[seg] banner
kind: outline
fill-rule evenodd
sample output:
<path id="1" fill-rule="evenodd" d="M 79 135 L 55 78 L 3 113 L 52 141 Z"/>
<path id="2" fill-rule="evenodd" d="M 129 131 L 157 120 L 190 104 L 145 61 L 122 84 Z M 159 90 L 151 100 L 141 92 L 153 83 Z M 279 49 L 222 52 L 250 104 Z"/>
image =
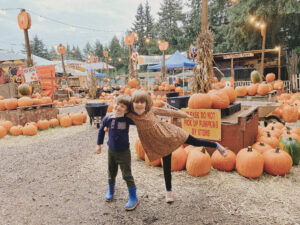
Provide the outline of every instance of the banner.
<path id="1" fill-rule="evenodd" d="M 163 58 L 162 56 L 153 56 L 139 55 L 138 58 L 138 65 L 147 65 L 158 64 L 162 62 Z M 185 52 L 180 53 L 185 56 L 186 57 L 187 57 L 187 53 Z M 165 55 L 165 58 L 167 59 L 172 55 Z"/>
<path id="2" fill-rule="evenodd" d="M 46 66 L 36 66 L 36 72 L 39 78 L 41 85 L 43 89 L 43 94 L 47 96 L 52 96 L 55 89 L 56 89 L 55 70 L 55 65 L 48 65 Z"/>
<path id="3" fill-rule="evenodd" d="M 36 68 L 33 66 L 34 67 L 24 68 L 23 71 L 25 79 L 26 82 L 28 83 L 33 81 L 37 81 L 38 79 L 37 73 L 36 72 Z"/>
<path id="4" fill-rule="evenodd" d="M 220 141 L 221 139 L 221 111 L 217 109 L 193 109 L 183 108 L 182 110 L 188 114 L 194 117 L 194 119 L 186 118 L 182 119 L 182 128 L 187 132 L 193 136 L 197 137 L 198 138 L 211 140 Z"/>

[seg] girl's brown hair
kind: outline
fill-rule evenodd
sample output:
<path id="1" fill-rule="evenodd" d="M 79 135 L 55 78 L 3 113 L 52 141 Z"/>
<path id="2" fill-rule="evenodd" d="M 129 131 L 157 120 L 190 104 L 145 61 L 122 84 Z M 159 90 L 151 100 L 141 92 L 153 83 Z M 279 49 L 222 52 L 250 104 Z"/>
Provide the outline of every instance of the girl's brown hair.
<path id="1" fill-rule="evenodd" d="M 149 93 L 145 91 L 141 91 L 137 90 L 139 91 L 135 91 L 132 96 L 131 101 L 131 112 L 135 113 L 134 112 L 133 106 L 133 102 L 144 102 L 146 103 L 145 112 L 151 111 L 150 110 L 151 108 L 153 103 L 151 98 L 150 94 L 147 94 Z"/>

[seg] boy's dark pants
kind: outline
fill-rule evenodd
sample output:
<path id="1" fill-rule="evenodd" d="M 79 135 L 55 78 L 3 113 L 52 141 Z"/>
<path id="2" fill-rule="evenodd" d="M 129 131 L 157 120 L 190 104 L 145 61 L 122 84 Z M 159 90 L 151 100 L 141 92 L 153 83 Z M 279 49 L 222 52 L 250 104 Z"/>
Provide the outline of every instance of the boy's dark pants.
<path id="1" fill-rule="evenodd" d="M 115 183 L 115 179 L 117 175 L 118 169 L 118 165 L 120 165 L 120 167 L 122 174 L 123 179 L 126 181 L 127 185 L 128 188 L 132 188 L 136 186 L 135 185 L 134 179 L 132 175 L 131 168 L 131 154 L 129 149 L 125 151 L 119 152 L 114 151 L 110 149 L 108 151 L 108 180 L 109 184 L 111 184 Z"/>

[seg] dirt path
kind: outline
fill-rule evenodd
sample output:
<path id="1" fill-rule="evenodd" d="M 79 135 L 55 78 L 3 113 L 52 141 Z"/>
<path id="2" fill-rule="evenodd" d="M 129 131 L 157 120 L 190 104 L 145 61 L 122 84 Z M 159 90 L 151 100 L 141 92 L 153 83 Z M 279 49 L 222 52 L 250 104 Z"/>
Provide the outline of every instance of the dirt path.
<path id="1" fill-rule="evenodd" d="M 265 174 L 262 178 L 255 180 L 244 179 L 235 172 L 225 173 L 212 169 L 209 175 L 199 178 L 192 177 L 185 171 L 173 173 L 173 189 L 176 200 L 171 206 L 164 201 L 164 187 L 162 171 L 162 167 L 150 167 L 136 157 L 134 146 L 137 136 L 135 127 L 131 127 L 131 145 L 133 174 L 137 185 L 140 203 L 135 211 L 127 212 L 123 209 L 128 197 L 127 188 L 119 172 L 116 187 L 115 200 L 109 204 L 104 201 L 104 196 L 107 190 L 107 176 L 106 172 L 107 160 L 107 148 L 105 147 L 102 154 L 98 155 L 94 154 L 97 132 L 95 128 L 87 124 L 77 127 L 51 129 L 41 132 L 36 137 L 16 137 L 8 136 L 0 140 L 0 224 L 7 225 L 14 224 L 19 225 L 28 224 L 32 225 L 55 224 L 110 224 L 231 224 L 300 224 L 300 167 L 294 167 L 289 175 L 285 177 L 273 177 Z"/>

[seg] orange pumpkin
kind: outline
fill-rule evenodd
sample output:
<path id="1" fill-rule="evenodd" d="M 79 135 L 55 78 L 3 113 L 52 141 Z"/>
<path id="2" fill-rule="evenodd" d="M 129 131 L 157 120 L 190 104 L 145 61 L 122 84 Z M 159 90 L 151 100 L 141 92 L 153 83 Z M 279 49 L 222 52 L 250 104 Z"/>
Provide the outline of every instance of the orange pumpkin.
<path id="1" fill-rule="evenodd" d="M 188 107 L 191 109 L 210 109 L 212 106 L 212 101 L 210 95 L 201 93 L 197 93 L 199 94 L 194 94 L 190 96 L 188 103 Z"/>
<path id="2" fill-rule="evenodd" d="M 273 135 L 272 137 L 269 131 L 267 131 L 266 134 L 264 134 L 257 139 L 259 140 L 257 141 L 262 142 L 269 145 L 273 148 L 276 148 L 278 145 L 279 141 L 280 140 L 275 137 Z"/>
<path id="3" fill-rule="evenodd" d="M 54 118 L 49 120 L 50 126 L 54 128 L 55 127 L 59 124 L 59 123 L 58 119 Z"/>
<path id="4" fill-rule="evenodd" d="M 145 161 L 148 166 L 160 166 L 161 164 L 161 159 L 157 159 L 157 160 L 151 162 L 148 157 L 146 153 L 145 156 Z"/>
<path id="5" fill-rule="evenodd" d="M 37 126 L 39 130 L 45 130 L 49 128 L 50 124 L 48 120 L 40 120 L 37 122 Z"/>
<path id="6" fill-rule="evenodd" d="M 130 79 L 128 83 L 128 85 L 132 88 L 137 88 L 138 87 L 138 83 L 137 79 L 133 78 L 134 79 Z"/>
<path id="7" fill-rule="evenodd" d="M 227 95 L 229 97 L 230 103 L 232 103 L 236 101 L 236 93 L 233 87 L 228 87 L 228 86 L 222 89 Z"/>
<path id="8" fill-rule="evenodd" d="M 2 138 L 7 135 L 7 131 L 6 128 L 0 125 L 0 138 Z"/>
<path id="9" fill-rule="evenodd" d="M 27 123 L 27 125 L 26 123 L 22 130 L 23 134 L 24 135 L 28 136 L 32 136 L 37 134 L 37 127 L 35 126 L 31 123 Z"/>
<path id="10" fill-rule="evenodd" d="M 281 113 L 282 119 L 286 122 L 297 122 L 298 118 L 298 109 L 296 105 L 290 105 L 288 104 L 284 106 L 282 111 Z"/>
<path id="11" fill-rule="evenodd" d="M 171 171 L 179 171 L 184 169 L 185 168 L 188 155 L 188 152 L 184 150 L 184 148 L 185 147 L 181 146 L 179 148 L 175 150 L 172 154 L 171 165 Z"/>
<path id="12" fill-rule="evenodd" d="M 60 55 L 61 53 L 61 55 L 66 53 L 66 49 L 64 45 L 60 44 L 57 46 L 57 51 Z"/>
<path id="13" fill-rule="evenodd" d="M 59 120 L 60 122 L 60 126 L 63 127 L 67 127 L 72 126 L 72 121 L 70 117 L 71 116 L 66 115 L 62 116 Z"/>
<path id="14" fill-rule="evenodd" d="M 210 96 L 212 103 L 212 108 L 219 109 L 224 109 L 228 107 L 230 103 L 230 101 L 228 96 L 225 92 L 225 95 L 224 92 L 217 91 L 211 94 L 208 95 Z"/>
<path id="15" fill-rule="evenodd" d="M 266 151 L 273 149 L 271 146 L 263 142 L 256 142 L 256 143 L 252 145 L 252 149 L 256 150 L 257 151 L 261 154 L 262 154 Z"/>
<path id="16" fill-rule="evenodd" d="M 247 148 L 241 149 L 238 153 L 236 157 L 236 168 L 239 174 L 245 177 L 250 178 L 256 178 L 260 177 L 263 171 L 264 163 L 264 159 L 262 155 L 258 152 L 252 150 L 251 145 Z"/>
<path id="17" fill-rule="evenodd" d="M 258 85 L 257 84 L 253 84 L 249 86 L 247 86 L 247 95 L 252 96 L 256 95 L 257 93 Z"/>
<path id="18" fill-rule="evenodd" d="M 6 120 L 2 120 L 1 122 L 0 120 L 0 126 L 3 126 L 6 130 L 8 133 L 10 129 L 13 125 L 14 124 L 10 121 Z"/>
<path id="19" fill-rule="evenodd" d="M 219 151 L 215 150 L 211 157 L 211 162 L 213 167 L 216 169 L 223 171 L 232 171 L 235 167 L 236 161 L 236 157 L 235 153 L 228 149 L 227 150 L 227 156 L 225 157 L 222 156 Z"/>
<path id="20" fill-rule="evenodd" d="M 276 80 L 274 83 L 274 88 L 275 90 L 279 90 L 283 88 L 284 86 L 284 82 L 281 80 Z"/>
<path id="21" fill-rule="evenodd" d="M 76 114 L 71 114 L 70 116 L 72 121 L 72 125 L 82 125 L 83 121 L 83 117 L 82 117 L 81 113 L 74 113 Z"/>
<path id="22" fill-rule="evenodd" d="M 292 167 L 293 162 L 291 157 L 287 152 L 283 151 L 278 148 L 277 148 L 274 150 L 268 151 L 263 154 L 264 162 L 264 170 L 268 173 L 272 175 L 284 175 L 289 172 Z"/>
<path id="23" fill-rule="evenodd" d="M 33 99 L 29 97 L 23 96 L 25 97 L 20 97 L 22 98 L 18 99 L 18 107 L 30 106 L 33 105 Z"/>
<path id="24" fill-rule="evenodd" d="M 269 86 L 267 84 L 263 83 L 262 83 L 258 85 L 257 93 L 262 96 L 266 95 L 267 93 L 268 95 L 269 90 Z"/>
<path id="25" fill-rule="evenodd" d="M 25 9 L 21 9 L 21 11 L 18 15 L 18 22 L 19 28 L 23 30 L 28 29 L 30 29 L 31 25 L 31 19 L 30 14 L 25 11 Z"/>
<path id="26" fill-rule="evenodd" d="M 145 160 L 145 154 L 144 149 L 139 139 L 138 138 L 135 144 L 135 148 L 137 156 L 139 159 Z"/>
<path id="27" fill-rule="evenodd" d="M 24 133 L 22 131 L 22 126 L 12 126 L 9 131 L 11 134 L 12 135 L 14 136 L 18 136 Z"/>
<path id="28" fill-rule="evenodd" d="M 267 82 L 271 82 L 275 80 L 275 74 L 273 73 L 268 73 L 266 76 L 266 80 Z"/>
<path id="29" fill-rule="evenodd" d="M 2 111 L 6 110 L 5 103 L 5 101 L 4 100 L 0 100 L 0 111 Z"/>
<path id="30" fill-rule="evenodd" d="M 192 176 L 203 176 L 209 173 L 211 165 L 211 160 L 209 155 L 206 150 L 202 147 L 196 147 L 198 148 L 193 148 L 188 155 L 186 166 L 186 169 L 189 175 L 190 174 Z"/>
<path id="31" fill-rule="evenodd" d="M 243 97 L 247 95 L 247 90 L 246 86 L 239 86 L 235 88 L 235 90 L 237 97 Z"/>
<path id="32" fill-rule="evenodd" d="M 5 108 L 8 110 L 13 110 L 17 108 L 18 106 L 18 100 L 15 98 L 8 98 L 10 99 L 6 99 L 4 100 Z"/>

